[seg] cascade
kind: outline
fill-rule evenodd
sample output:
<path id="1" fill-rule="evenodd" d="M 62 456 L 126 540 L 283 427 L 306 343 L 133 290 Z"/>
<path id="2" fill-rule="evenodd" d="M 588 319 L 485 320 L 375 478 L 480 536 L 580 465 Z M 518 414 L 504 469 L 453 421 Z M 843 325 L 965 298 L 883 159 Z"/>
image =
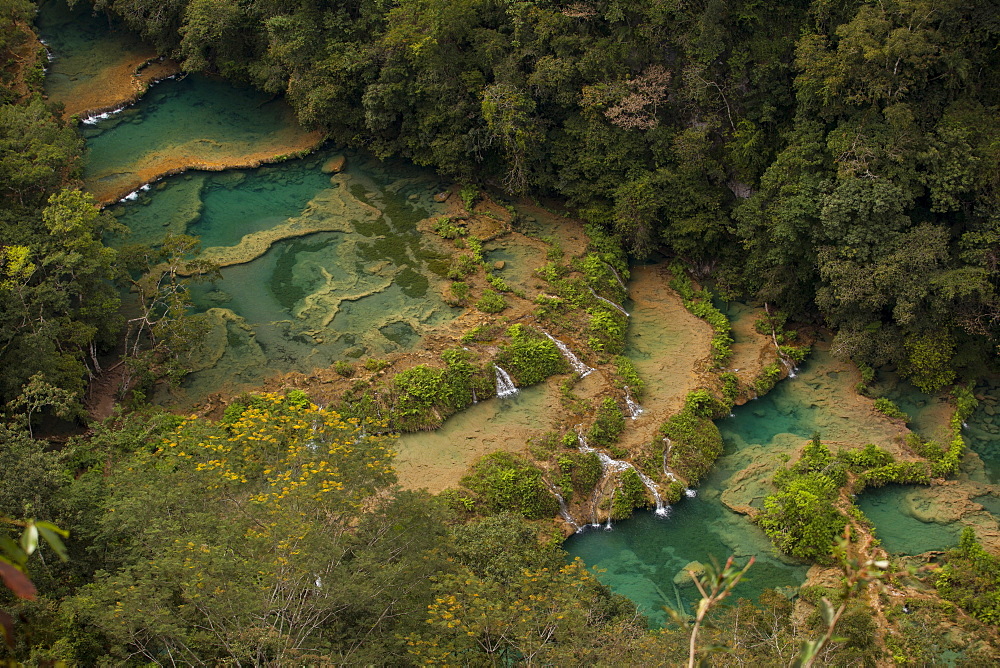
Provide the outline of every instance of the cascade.
<path id="1" fill-rule="evenodd" d="M 623 290 L 627 290 L 626 286 L 621 277 L 614 267 L 609 264 L 605 263 L 605 264 L 611 271 L 622 288 Z"/>
<path id="2" fill-rule="evenodd" d="M 608 516 L 604 528 L 605 531 L 609 531 L 612 530 L 612 512 L 614 495 L 617 490 L 613 489 L 610 499 Z"/>
<path id="3" fill-rule="evenodd" d="M 788 359 L 783 356 L 780 356 L 780 360 L 783 367 L 785 367 L 788 371 L 788 378 L 796 378 L 796 367 Z"/>
<path id="4" fill-rule="evenodd" d="M 551 493 L 555 496 L 559 504 L 560 510 L 560 514 L 566 522 L 572 526 L 578 533 L 583 529 L 578 525 L 569 512 L 568 507 L 564 499 L 552 483 L 543 478 L 543 481 L 549 489 Z"/>
<path id="5" fill-rule="evenodd" d="M 673 482 L 677 481 L 676 477 L 670 469 L 668 465 L 668 458 L 672 448 L 672 444 L 671 439 L 664 437 L 663 441 L 667 444 L 663 456 L 663 463 L 662 465 L 664 476 Z"/>
<path id="6" fill-rule="evenodd" d="M 581 378 L 585 377 L 595 370 L 588 366 L 576 357 L 574 353 L 562 342 L 543 330 L 543 332 L 549 339 L 553 341 L 565 358 L 570 364 L 574 371 L 579 374 Z"/>
<path id="7" fill-rule="evenodd" d="M 657 486 L 655 482 L 637 468 L 631 467 L 638 475 L 646 487 L 653 495 L 656 503 L 655 514 L 660 517 L 668 517 L 671 511 L 670 507 L 664 504 L 659 494 Z"/>
<path id="8" fill-rule="evenodd" d="M 478 404 L 477 395 L 476 397 L 475 387 L 472 387 L 472 399 L 473 405 L 474 405 Z"/>
<path id="9" fill-rule="evenodd" d="M 577 430 L 578 440 L 578 449 L 582 452 L 596 454 L 601 462 L 603 475 L 609 471 L 620 472 L 631 469 L 638 475 L 648 490 L 652 493 L 656 505 L 655 514 L 660 517 L 670 516 L 670 507 L 664 504 L 660 496 L 655 482 L 631 464 L 622 460 L 617 460 L 602 452 L 589 446 L 578 424 Z"/>
<path id="10" fill-rule="evenodd" d="M 593 296 L 602 301 L 608 304 L 620 312 L 627 317 L 630 317 L 630 314 L 622 307 L 616 303 L 601 296 L 596 293 L 593 289 L 588 286 L 588 288 L 591 292 Z"/>
<path id="11" fill-rule="evenodd" d="M 635 420 L 644 412 L 640 404 L 631 397 L 628 385 L 624 386 L 626 404 L 630 414 L 631 419 Z"/>
<path id="12" fill-rule="evenodd" d="M 505 398 L 517 394 L 518 390 L 507 372 L 497 365 L 494 365 L 496 373 L 496 393 L 498 398 Z"/>
<path id="13" fill-rule="evenodd" d="M 697 497 L 697 490 L 692 488 L 689 488 L 685 490 L 685 494 L 687 498 L 693 498 Z"/>

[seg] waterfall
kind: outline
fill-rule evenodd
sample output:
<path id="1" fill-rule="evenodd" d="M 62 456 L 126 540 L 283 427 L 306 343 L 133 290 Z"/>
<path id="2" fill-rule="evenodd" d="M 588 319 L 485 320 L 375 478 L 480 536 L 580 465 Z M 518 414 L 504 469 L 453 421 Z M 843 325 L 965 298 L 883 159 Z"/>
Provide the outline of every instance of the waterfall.
<path id="1" fill-rule="evenodd" d="M 685 490 L 685 494 L 687 498 L 695 498 L 697 495 L 697 490 L 692 488 L 689 488 Z"/>
<path id="2" fill-rule="evenodd" d="M 608 304 L 620 312 L 626 317 L 630 317 L 630 314 L 622 307 L 616 303 L 601 296 L 596 293 L 593 289 L 588 286 L 588 288 L 591 292 L 593 296 L 602 301 Z"/>
<path id="3" fill-rule="evenodd" d="M 664 504 L 660 496 L 655 482 L 641 471 L 628 462 L 614 459 L 604 453 L 589 446 L 578 425 L 577 433 L 578 437 L 578 449 L 585 453 L 593 453 L 597 455 L 602 465 L 602 471 L 605 475 L 608 471 L 619 472 L 631 469 L 638 475 L 645 486 L 653 495 L 655 502 L 655 515 L 666 518 L 670 513 L 670 507 Z"/>
<path id="4" fill-rule="evenodd" d="M 660 517 L 668 517 L 671 511 L 669 506 L 665 505 L 660 497 L 656 483 L 650 478 L 638 469 L 634 467 L 631 467 L 638 475 L 646 487 L 653 495 L 656 503 L 655 514 Z"/>
<path id="5" fill-rule="evenodd" d="M 635 420 L 644 412 L 640 404 L 631 397 L 628 386 L 624 386 L 626 404 L 630 414 L 631 419 Z"/>
<path id="6" fill-rule="evenodd" d="M 475 388 L 473 385 L 472 390 L 472 402 L 475 406 L 478 402 L 476 394 Z"/>
<path id="7" fill-rule="evenodd" d="M 672 444 L 671 439 L 664 437 L 663 441 L 667 444 L 666 445 L 663 456 L 662 467 L 664 476 L 672 482 L 676 482 L 677 480 L 676 476 L 670 469 L 668 465 L 668 458 L 672 448 Z"/>
<path id="8" fill-rule="evenodd" d="M 795 378 L 796 374 L 795 372 L 796 368 L 789 360 L 782 355 L 780 358 L 781 363 L 788 371 L 788 378 Z"/>
<path id="9" fill-rule="evenodd" d="M 498 398 L 505 398 L 517 394 L 518 390 L 507 372 L 497 365 L 494 365 L 496 373 L 496 393 Z"/>
<path id="10" fill-rule="evenodd" d="M 595 370 L 588 366 L 577 358 L 573 352 L 561 341 L 553 337 L 548 332 L 542 331 L 549 339 L 553 341 L 565 358 L 570 364 L 574 371 L 579 374 L 581 378 L 585 377 Z"/>
<path id="11" fill-rule="evenodd" d="M 628 291 L 625 284 L 618 273 L 613 266 L 607 263 L 605 264 L 611 271 L 615 277 L 622 289 Z"/>
<path id="12" fill-rule="evenodd" d="M 582 529 L 575 521 L 569 512 L 568 507 L 564 499 L 553 484 L 543 478 L 543 481 L 558 501 L 560 509 L 560 516 L 578 532 L 582 531 Z"/>
<path id="13" fill-rule="evenodd" d="M 604 529 L 606 531 L 612 530 L 612 519 L 613 501 L 615 493 L 618 489 L 616 487 L 612 492 L 610 499 L 608 515 Z"/>

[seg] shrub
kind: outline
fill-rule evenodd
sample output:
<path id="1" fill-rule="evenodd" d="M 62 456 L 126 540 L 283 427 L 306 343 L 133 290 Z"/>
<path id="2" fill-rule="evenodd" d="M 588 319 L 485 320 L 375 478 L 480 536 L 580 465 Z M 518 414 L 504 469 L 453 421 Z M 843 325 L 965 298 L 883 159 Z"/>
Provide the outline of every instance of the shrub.
<path id="1" fill-rule="evenodd" d="M 452 220 L 447 217 L 442 217 L 437 219 L 432 230 L 444 239 L 454 239 L 468 234 L 468 230 L 464 227 L 453 224 Z"/>
<path id="2" fill-rule="evenodd" d="M 721 434 L 711 419 L 699 416 L 688 410 L 683 410 L 666 421 L 659 429 L 659 436 L 670 439 L 672 446 L 670 462 L 674 471 L 694 485 L 708 472 L 715 461 L 723 452 L 723 444 Z M 656 449 L 656 457 L 662 457 L 664 446 L 661 440 L 657 438 Z"/>
<path id="3" fill-rule="evenodd" d="M 881 397 L 874 400 L 874 408 L 879 412 L 893 419 L 898 419 L 906 421 L 909 421 L 909 416 L 898 407 L 894 402 L 889 399 L 884 397 Z"/>
<path id="4" fill-rule="evenodd" d="M 503 296 L 490 289 L 485 289 L 482 294 L 481 298 L 475 303 L 476 308 L 486 313 L 495 314 L 505 309 L 508 305 Z"/>
<path id="5" fill-rule="evenodd" d="M 831 563 L 831 550 L 837 536 L 841 534 L 848 521 L 835 507 L 839 489 L 830 478 L 820 473 L 812 473 L 794 476 L 784 481 L 777 493 L 765 498 L 763 511 L 755 520 L 776 546 L 784 552 L 798 558 L 824 563 Z"/>
<path id="6" fill-rule="evenodd" d="M 772 362 L 763 368 L 754 381 L 754 389 L 758 396 L 763 395 L 770 391 L 777 383 L 781 376 L 782 368 L 777 362 Z"/>
<path id="7" fill-rule="evenodd" d="M 339 375 L 346 378 L 353 376 L 355 372 L 354 366 L 350 363 L 342 360 L 338 360 L 333 364 L 334 371 Z"/>
<path id="8" fill-rule="evenodd" d="M 477 202 L 480 198 L 480 191 L 475 185 L 467 184 L 462 186 L 459 192 L 459 195 L 466 209 L 471 212 Z"/>
<path id="9" fill-rule="evenodd" d="M 475 261 L 475 259 L 467 255 L 459 255 L 453 259 L 450 267 L 447 272 L 447 277 L 454 280 L 458 280 L 463 278 L 478 271 L 480 264 Z"/>
<path id="10" fill-rule="evenodd" d="M 610 397 L 605 397 L 596 412 L 594 422 L 588 431 L 587 437 L 590 445 L 596 447 L 606 447 L 617 441 L 625 426 L 625 417 L 615 400 Z"/>
<path id="11" fill-rule="evenodd" d="M 635 508 L 648 506 L 647 490 L 641 479 L 634 469 L 629 468 L 622 472 L 619 478 L 619 485 L 615 492 L 610 512 L 611 519 L 627 519 Z"/>
<path id="12" fill-rule="evenodd" d="M 622 387 L 627 386 L 633 398 L 638 399 L 641 397 L 644 389 L 644 382 L 638 373 L 631 359 L 623 355 L 618 355 L 613 358 L 613 363 L 615 364 L 617 375 Z"/>
<path id="13" fill-rule="evenodd" d="M 501 292 L 511 292 L 511 289 L 504 279 L 491 273 L 487 273 L 486 278 L 488 283 L 498 291 Z"/>
<path id="14" fill-rule="evenodd" d="M 555 344 L 541 333 L 521 324 L 514 324 L 507 331 L 511 343 L 500 347 L 496 361 L 511 374 L 519 386 L 535 385 L 551 375 L 567 372 L 568 366 Z"/>
<path id="15" fill-rule="evenodd" d="M 733 403 L 739 398 L 741 391 L 740 382 L 738 376 L 732 372 L 724 372 L 719 375 L 722 382 L 722 393 L 724 398 Z"/>
<path id="16" fill-rule="evenodd" d="M 470 291 L 469 285 L 467 283 L 460 281 L 456 281 L 451 284 L 450 289 L 451 292 L 456 301 L 463 304 L 468 298 Z"/>
<path id="17" fill-rule="evenodd" d="M 377 372 L 385 369 L 392 364 L 388 361 L 375 358 L 367 358 L 364 363 L 364 368 L 371 372 Z"/>
<path id="18" fill-rule="evenodd" d="M 522 458 L 505 452 L 497 452 L 485 456 L 474 465 L 470 474 L 461 480 L 461 484 L 476 494 L 478 508 L 489 514 L 512 512 L 529 519 L 540 519 L 553 516 L 559 511 L 558 502 L 545 485 L 542 478 L 542 471 Z"/>

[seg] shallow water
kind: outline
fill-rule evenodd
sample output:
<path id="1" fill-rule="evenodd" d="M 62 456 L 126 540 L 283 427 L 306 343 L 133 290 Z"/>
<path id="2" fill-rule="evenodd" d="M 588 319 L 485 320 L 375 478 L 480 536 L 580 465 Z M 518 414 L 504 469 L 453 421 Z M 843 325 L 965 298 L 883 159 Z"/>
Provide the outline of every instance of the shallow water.
<path id="1" fill-rule="evenodd" d="M 1000 379 L 991 379 L 976 386 L 975 392 L 981 399 L 978 407 L 968 422 L 968 426 L 964 433 L 971 449 L 982 459 L 989 482 L 993 484 L 1000 484 Z"/>
<path id="2" fill-rule="evenodd" d="M 351 155 L 344 172 L 332 177 L 319 169 L 330 151 L 272 166 L 215 173 L 196 173 L 173 176 L 114 209 L 120 220 L 134 231 L 132 241 L 158 243 L 166 231 L 198 235 L 211 256 L 225 264 L 221 280 L 195 284 L 192 291 L 196 307 L 211 316 L 213 327 L 195 361 L 196 370 L 182 385 L 189 401 L 220 390 L 234 391 L 279 373 L 326 367 L 337 361 L 416 348 L 424 334 L 455 316 L 456 311 L 443 303 L 437 285 L 441 259 L 425 246 L 416 222 L 442 211 L 431 195 L 440 187 L 434 175 L 403 163 L 387 164 L 362 155 Z M 245 243 L 262 231 L 278 239 L 270 246 Z"/>
<path id="3" fill-rule="evenodd" d="M 122 195 L 167 173 L 195 167 L 211 169 L 233 165 L 251 166 L 283 154 L 293 153 L 313 145 L 317 138 L 299 127 L 290 106 L 282 100 L 248 87 L 240 87 L 222 80 L 193 74 L 184 78 L 165 81 L 150 89 L 137 104 L 81 130 L 87 143 L 84 178 L 87 188 L 102 200 Z"/>
<path id="4" fill-rule="evenodd" d="M 871 414 L 870 404 L 854 395 L 853 376 L 848 366 L 834 359 L 822 346 L 801 366 L 796 377 L 781 381 L 768 395 L 733 409 L 734 417 L 717 421 L 726 450 L 693 499 L 685 499 L 675 506 L 670 519 L 659 519 L 647 512 L 614 525 L 614 531 L 592 530 L 570 537 L 565 545 L 571 556 L 581 556 L 589 566 L 607 571 L 597 576 L 615 591 L 631 597 L 655 626 L 666 622 L 662 599 L 676 600 L 672 579 L 690 560 L 705 561 L 712 556 L 722 561 L 733 553 L 746 560 L 752 553 L 757 559 L 746 582 L 737 586 L 736 595 L 754 599 L 764 588 L 797 587 L 805 580 L 806 566 L 791 563 L 775 551 L 761 531 L 744 516 L 731 511 L 719 500 L 723 495 L 731 504 L 761 507 L 763 499 L 772 489 L 768 482 L 773 472 L 815 432 L 834 450 L 841 446 L 856 446 L 871 442 L 887 448 L 901 433 L 896 426 Z M 698 598 L 694 589 L 680 591 L 689 606 Z"/>
<path id="5" fill-rule="evenodd" d="M 134 35 L 120 26 L 118 21 L 94 13 L 88 2 L 78 2 L 71 10 L 64 0 L 50 0 L 41 4 L 35 23 L 40 35 L 54 56 L 48 67 L 44 88 L 46 94 L 51 100 L 64 103 L 68 116 L 88 109 L 114 103 L 116 98 L 131 93 L 129 82 L 132 68 L 156 54 L 151 48 L 145 45 Z M 105 90 L 109 87 L 125 88 L 119 91 Z"/>
<path id="6" fill-rule="evenodd" d="M 427 489 L 435 493 L 454 486 L 480 456 L 499 450 L 521 451 L 528 439 L 558 428 L 559 412 L 553 408 L 558 405 L 557 392 L 545 384 L 520 390 L 508 399 L 492 398 L 478 403 L 451 417 L 436 431 L 401 435 L 393 448 L 397 451 L 396 468 L 402 484 L 409 489 Z"/>
<path id="7" fill-rule="evenodd" d="M 962 528 L 959 524 L 948 525 L 932 522 L 925 522 L 912 515 L 911 504 L 920 502 L 919 497 L 912 497 L 915 487 L 911 486 L 890 485 L 885 487 L 866 491 L 858 497 L 857 504 L 875 526 L 875 534 L 887 551 L 894 554 L 914 555 L 933 550 L 945 550 L 955 546 Z"/>

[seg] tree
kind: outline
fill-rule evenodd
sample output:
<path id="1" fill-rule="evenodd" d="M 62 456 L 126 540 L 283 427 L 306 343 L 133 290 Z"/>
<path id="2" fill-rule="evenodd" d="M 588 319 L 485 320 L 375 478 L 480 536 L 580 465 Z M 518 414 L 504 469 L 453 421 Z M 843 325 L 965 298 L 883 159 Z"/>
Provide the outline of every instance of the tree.
<path id="1" fill-rule="evenodd" d="M 71 598 L 66 609 L 103 635 L 109 655 L 120 659 L 136 653 L 153 662 L 164 656 L 195 662 L 239 661 L 262 665 L 286 665 L 290 662 L 372 663 L 405 653 L 398 638 L 426 605 L 430 573 L 446 568 L 440 549 L 444 530 L 439 509 L 422 494 L 390 494 L 394 478 L 389 438 L 366 435 L 371 428 L 290 396 L 260 395 L 226 426 L 192 418 L 183 420 L 153 452 L 141 452 L 114 471 L 100 540 L 116 544 L 118 562 Z"/>

